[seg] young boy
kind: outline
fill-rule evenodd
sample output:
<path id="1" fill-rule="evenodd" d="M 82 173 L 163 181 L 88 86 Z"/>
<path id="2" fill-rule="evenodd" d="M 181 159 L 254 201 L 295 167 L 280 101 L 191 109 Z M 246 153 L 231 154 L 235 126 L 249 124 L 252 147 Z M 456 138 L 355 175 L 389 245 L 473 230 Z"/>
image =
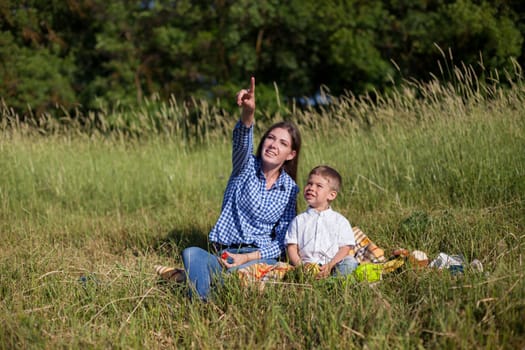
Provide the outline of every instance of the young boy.
<path id="1" fill-rule="evenodd" d="M 342 180 L 340 174 L 334 169 L 328 166 L 318 166 L 310 171 L 303 194 L 308 206 L 307 210 L 295 217 L 289 226 L 285 238 L 285 243 L 289 260 L 292 265 L 297 266 L 304 264 L 313 264 L 319 266 L 318 278 L 325 278 L 332 274 L 349 275 L 358 265 L 358 261 L 348 254 L 355 244 L 354 232 L 348 220 L 342 215 L 332 209 L 330 204 L 336 198 L 341 186 Z"/>

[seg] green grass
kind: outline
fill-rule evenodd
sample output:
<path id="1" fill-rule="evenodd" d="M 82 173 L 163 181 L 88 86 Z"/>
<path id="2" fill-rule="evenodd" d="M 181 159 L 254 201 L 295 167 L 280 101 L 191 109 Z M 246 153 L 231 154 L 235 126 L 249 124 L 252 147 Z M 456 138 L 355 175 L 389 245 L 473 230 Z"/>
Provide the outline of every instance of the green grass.
<path id="1" fill-rule="evenodd" d="M 209 304 L 189 301 L 184 287 L 159 282 L 152 268 L 155 264 L 180 265 L 180 250 L 189 245 L 206 246 L 207 233 L 217 218 L 230 167 L 229 129 L 235 121 L 235 116 L 210 117 L 211 123 L 201 125 L 199 142 L 191 142 L 191 135 L 169 123 L 161 132 L 153 127 L 146 133 L 130 133 L 118 125 L 109 133 L 74 125 L 59 127 L 51 118 L 39 126 L 14 123 L 4 112 L 0 143 L 0 348 L 281 348 L 292 349 L 317 348 L 413 348 L 516 349 L 525 347 L 525 286 L 523 260 L 525 238 L 525 125 L 524 90 L 520 83 L 509 89 L 473 90 L 467 81 L 460 91 L 471 91 L 459 100 L 452 85 L 407 85 L 423 97 L 418 100 L 407 90 L 376 101 L 341 99 L 338 104 L 321 111 L 289 111 L 302 128 L 304 143 L 299 175 L 301 188 L 310 168 L 321 163 L 334 165 L 343 175 L 344 187 L 334 206 L 389 253 L 396 248 L 421 249 L 432 258 L 440 252 L 465 255 L 466 260 L 481 259 L 487 272 L 479 274 L 467 269 L 463 275 L 453 276 L 446 271 L 404 269 L 374 285 L 336 281 L 304 284 L 270 284 L 261 292 L 256 288 L 241 288 L 235 278 L 228 279 Z M 257 138 L 272 117 L 257 127 Z M 300 211 L 305 202 L 299 197 Z"/>

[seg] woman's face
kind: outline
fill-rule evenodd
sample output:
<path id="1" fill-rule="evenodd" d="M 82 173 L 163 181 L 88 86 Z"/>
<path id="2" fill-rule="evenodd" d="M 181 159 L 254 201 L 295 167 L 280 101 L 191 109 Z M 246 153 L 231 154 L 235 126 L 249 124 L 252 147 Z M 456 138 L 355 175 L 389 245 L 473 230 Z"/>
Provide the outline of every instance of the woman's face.
<path id="1" fill-rule="evenodd" d="M 285 161 L 293 159 L 296 155 L 296 151 L 292 149 L 292 138 L 287 129 L 279 128 L 275 128 L 270 131 L 264 140 L 262 145 L 261 156 L 263 163 L 279 167 L 283 165 Z"/>

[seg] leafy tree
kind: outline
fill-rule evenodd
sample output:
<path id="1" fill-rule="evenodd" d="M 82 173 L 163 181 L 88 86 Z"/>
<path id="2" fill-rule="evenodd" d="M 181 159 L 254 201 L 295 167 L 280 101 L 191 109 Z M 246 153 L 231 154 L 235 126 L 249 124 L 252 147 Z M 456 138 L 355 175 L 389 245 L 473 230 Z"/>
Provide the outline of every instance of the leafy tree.
<path id="1" fill-rule="evenodd" d="M 466 0 L 448 1 L 441 0 L 427 1 L 390 0 L 385 6 L 390 13 L 392 32 L 384 32 L 386 46 L 382 49 L 388 52 L 399 67 L 403 76 L 421 79 L 438 70 L 437 61 L 445 59 L 436 46 L 447 52 L 447 59 L 454 59 L 452 63 L 457 64 L 463 63 L 477 68 L 481 56 L 487 69 L 508 69 L 511 63 L 509 58 L 518 58 L 521 54 L 523 35 L 512 20 L 516 14 L 513 9 L 502 2 L 498 7 L 491 2 Z"/>
<path id="2" fill-rule="evenodd" d="M 66 43 L 53 28 L 53 21 L 56 8 L 50 3 L 44 6 L 36 7 L 44 3 L 37 1 L 27 1 L 22 5 L 17 2 L 3 1 L 0 5 L 0 15 L 2 19 L 0 27 L 0 94 L 8 105 L 19 110 L 27 110 L 28 106 L 33 111 L 40 113 L 55 105 L 68 107 L 73 105 L 75 100 L 75 92 L 72 85 L 75 68 L 73 59 L 66 50 Z"/>
<path id="3" fill-rule="evenodd" d="M 381 34 L 384 24 L 388 18 L 388 14 L 379 2 L 348 1 L 342 5 L 336 1 L 332 6 L 330 16 L 324 22 L 332 24 L 329 34 L 329 49 L 326 61 L 332 65 L 332 75 L 340 92 L 341 88 L 350 88 L 355 91 L 360 92 L 366 91 L 383 86 L 392 77 L 393 69 L 388 57 L 380 51 Z"/>
<path id="4" fill-rule="evenodd" d="M 522 35 L 509 17 L 502 16 L 500 10 L 487 2 L 476 3 L 466 0 L 460 0 L 454 3 L 449 4 L 443 8 L 439 17 L 442 29 L 439 43 L 453 43 L 452 49 L 461 61 L 474 65 L 479 59 L 475 54 L 482 55 L 484 64 L 489 68 L 502 70 L 507 69 L 512 69 L 512 65 L 508 58 L 516 58 L 520 57 L 523 40 Z"/>
<path id="5" fill-rule="evenodd" d="M 444 59 L 436 46 L 452 53 L 453 63 L 464 63 L 480 69 L 479 61 L 482 56 L 485 69 L 512 69 L 511 57 L 524 64 L 523 39 L 525 32 L 525 8 L 520 0 L 397 0 L 375 1 L 351 0 L 272 0 L 262 1 L 240 0 L 179 0 L 175 1 L 123 0 L 108 1 L 98 0 L 28 0 L 22 1 L 0 0 L 0 95 L 11 106 L 20 111 L 26 110 L 28 104 L 39 113 L 57 104 L 70 108 L 76 106 L 92 109 L 101 106 L 132 106 L 157 93 L 163 100 L 173 95 L 179 100 L 191 101 L 192 97 L 209 99 L 224 98 L 230 99 L 235 91 L 246 83 L 250 75 L 257 76 L 261 107 L 275 104 L 274 81 L 283 96 L 298 97 L 312 94 L 322 85 L 327 85 L 335 96 L 347 90 L 358 93 L 387 87 L 392 78 L 410 77 L 421 79 L 438 70 L 437 61 Z"/>

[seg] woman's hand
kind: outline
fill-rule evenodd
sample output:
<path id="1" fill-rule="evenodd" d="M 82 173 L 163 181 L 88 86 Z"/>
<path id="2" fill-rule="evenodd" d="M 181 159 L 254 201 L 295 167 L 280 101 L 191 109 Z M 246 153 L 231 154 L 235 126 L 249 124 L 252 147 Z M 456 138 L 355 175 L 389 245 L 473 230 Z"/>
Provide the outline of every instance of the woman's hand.
<path id="1" fill-rule="evenodd" d="M 241 265 L 249 261 L 248 260 L 247 254 L 237 254 L 226 252 L 224 252 L 221 256 L 220 262 L 227 268 L 229 268 Z"/>
<path id="2" fill-rule="evenodd" d="M 224 267 L 230 268 L 242 265 L 252 260 L 260 259 L 260 252 L 258 251 L 250 252 L 248 253 L 236 254 L 224 251 L 221 255 L 219 260 Z"/>
<path id="3" fill-rule="evenodd" d="M 237 102 L 238 106 L 242 108 L 241 120 L 245 126 L 249 127 L 253 124 L 254 120 L 256 102 L 255 104 L 255 78 L 251 77 L 250 83 L 250 87 L 248 90 L 244 89 L 240 90 L 237 94 Z"/>

